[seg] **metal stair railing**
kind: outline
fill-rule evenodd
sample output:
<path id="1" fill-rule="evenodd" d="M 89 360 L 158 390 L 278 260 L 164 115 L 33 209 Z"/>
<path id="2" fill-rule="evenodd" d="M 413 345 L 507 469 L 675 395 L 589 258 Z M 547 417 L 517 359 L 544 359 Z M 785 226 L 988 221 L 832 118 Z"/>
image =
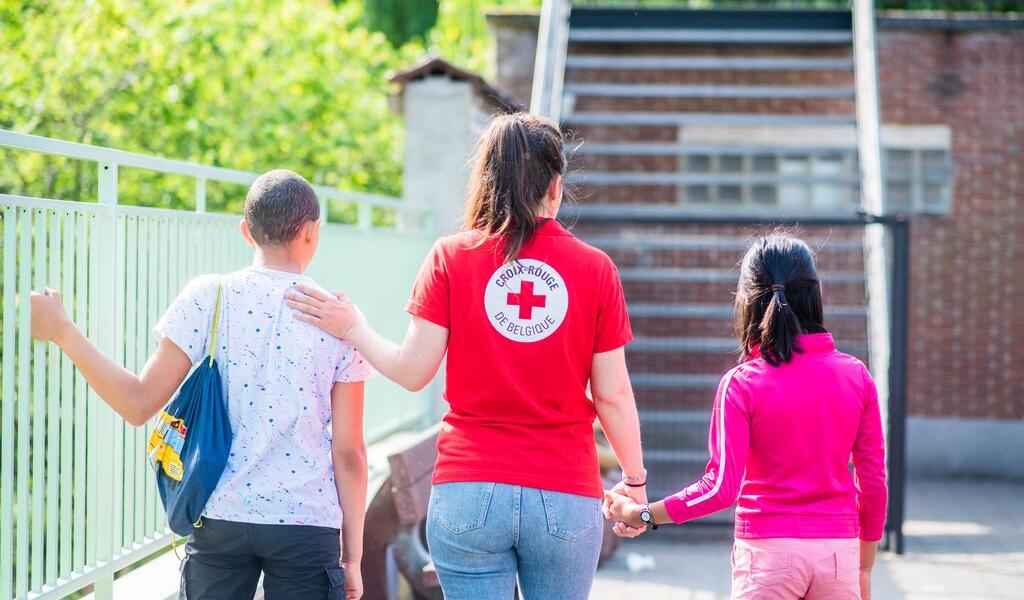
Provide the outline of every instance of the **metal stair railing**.
<path id="1" fill-rule="evenodd" d="M 560 121 L 566 60 L 568 48 L 569 18 L 571 7 L 571 0 L 544 0 L 541 11 L 541 16 L 538 34 L 538 47 L 534 72 L 530 109 L 533 113 L 550 118 L 556 122 Z"/>

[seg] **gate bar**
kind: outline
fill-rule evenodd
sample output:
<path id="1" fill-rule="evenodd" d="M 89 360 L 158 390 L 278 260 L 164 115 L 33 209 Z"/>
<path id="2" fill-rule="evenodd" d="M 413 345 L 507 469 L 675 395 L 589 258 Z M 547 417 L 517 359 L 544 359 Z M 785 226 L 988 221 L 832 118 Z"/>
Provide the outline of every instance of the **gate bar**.
<path id="1" fill-rule="evenodd" d="M 906 484 L 907 351 L 908 346 L 910 227 L 910 219 L 904 214 L 874 215 L 861 212 L 827 213 L 803 215 L 784 215 L 768 213 L 726 214 L 713 211 L 687 211 L 673 205 L 659 206 L 616 205 L 565 205 L 560 210 L 560 220 L 570 226 L 575 223 L 681 224 L 771 226 L 818 226 L 861 227 L 871 224 L 882 224 L 892 235 L 889 310 L 891 319 L 890 340 L 890 361 L 887 376 L 889 387 L 887 403 L 888 426 L 886 467 L 889 492 L 889 504 L 882 547 L 899 555 L 904 553 L 904 532 Z"/>

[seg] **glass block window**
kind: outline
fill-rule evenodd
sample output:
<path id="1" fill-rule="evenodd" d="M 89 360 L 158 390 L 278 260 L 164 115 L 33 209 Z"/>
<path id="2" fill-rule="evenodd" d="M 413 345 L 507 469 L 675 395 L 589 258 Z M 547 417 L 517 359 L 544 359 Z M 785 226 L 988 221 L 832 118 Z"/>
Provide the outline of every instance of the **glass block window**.
<path id="1" fill-rule="evenodd" d="M 747 154 L 700 154 L 686 155 L 680 160 L 681 172 L 687 180 L 678 188 L 679 202 L 694 205 L 716 205 L 724 207 L 748 206 L 764 208 L 775 207 L 791 211 L 834 211 L 855 208 L 859 205 L 858 164 L 855 149 L 819 150 L 815 152 L 799 152 L 767 148 L 762 152 L 755 150 Z M 939 213 L 949 212 L 951 204 L 952 166 L 949 150 L 891 147 L 884 150 L 885 193 L 887 205 L 891 211 Z"/>
<path id="2" fill-rule="evenodd" d="M 951 208 L 952 164 L 949 150 L 937 149 L 886 148 L 883 165 L 885 175 L 886 201 L 890 211 L 936 213 L 948 213 Z"/>
<path id="3" fill-rule="evenodd" d="M 682 203 L 698 205 L 777 207 L 795 210 L 818 209 L 833 210 L 856 206 L 858 202 L 856 179 L 856 159 L 852 150 L 838 150 L 824 153 L 808 154 L 774 151 L 756 152 L 748 154 L 701 154 L 687 155 L 680 161 L 682 174 L 689 177 L 686 184 L 679 187 L 679 198 Z"/>

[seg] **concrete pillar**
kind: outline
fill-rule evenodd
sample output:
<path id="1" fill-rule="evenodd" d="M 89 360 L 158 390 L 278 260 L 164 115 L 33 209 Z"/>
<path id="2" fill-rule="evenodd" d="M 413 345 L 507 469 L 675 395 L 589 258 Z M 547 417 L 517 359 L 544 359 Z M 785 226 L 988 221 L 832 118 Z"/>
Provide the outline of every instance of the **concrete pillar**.
<path id="1" fill-rule="evenodd" d="M 495 40 L 494 49 L 495 53 L 494 62 L 496 68 L 495 85 L 501 89 L 506 90 L 516 98 L 527 101 L 531 98 L 533 76 L 536 59 L 539 22 L 539 13 L 518 11 L 498 11 L 485 14 L 487 23 Z"/>
<path id="2" fill-rule="evenodd" d="M 439 236 L 457 230 L 461 224 L 466 186 L 470 173 L 471 161 L 479 135 L 495 113 L 514 111 L 519 108 L 513 101 L 485 82 L 476 74 L 462 70 L 437 57 L 396 75 L 391 80 L 401 85 L 396 108 L 404 117 L 406 133 L 403 186 L 403 198 L 436 206 L 436 229 Z"/>

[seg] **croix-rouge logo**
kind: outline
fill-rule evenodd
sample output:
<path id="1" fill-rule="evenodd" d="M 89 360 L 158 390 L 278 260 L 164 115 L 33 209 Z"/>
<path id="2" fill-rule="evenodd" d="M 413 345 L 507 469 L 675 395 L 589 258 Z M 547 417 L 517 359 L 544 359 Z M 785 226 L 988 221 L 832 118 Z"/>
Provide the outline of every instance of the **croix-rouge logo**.
<path id="1" fill-rule="evenodd" d="M 497 269 L 487 283 L 484 300 L 488 318 L 497 331 L 510 340 L 521 342 L 535 342 L 546 338 L 556 331 L 564 320 L 568 305 L 568 291 L 562 278 L 552 267 L 540 261 L 532 259 L 521 259 Z"/>

